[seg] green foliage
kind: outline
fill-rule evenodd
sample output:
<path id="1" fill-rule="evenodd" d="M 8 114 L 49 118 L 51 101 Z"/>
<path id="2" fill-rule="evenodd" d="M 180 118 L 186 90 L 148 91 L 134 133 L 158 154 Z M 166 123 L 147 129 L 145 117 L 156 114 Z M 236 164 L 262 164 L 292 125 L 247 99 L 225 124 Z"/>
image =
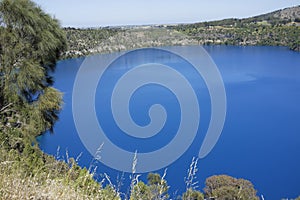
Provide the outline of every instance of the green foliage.
<path id="1" fill-rule="evenodd" d="M 102 185 L 97 182 L 93 179 L 93 174 L 86 169 L 81 169 L 76 163 L 74 159 L 70 158 L 67 162 L 59 161 L 53 157 L 44 154 L 37 146 L 26 145 L 21 153 L 14 149 L 6 150 L 0 148 L 0 199 L 80 199 L 90 199 L 113 200 L 120 200 L 119 194 L 113 189 L 109 187 L 102 188 Z"/>
<path id="2" fill-rule="evenodd" d="M 299 6 L 283 12 L 279 11 L 255 17 L 243 19 L 229 19 L 191 24 L 183 24 L 171 26 L 149 26 L 130 28 L 131 27 L 113 28 L 109 27 L 96 29 L 84 29 L 66 28 L 65 31 L 67 35 L 68 49 L 64 54 L 64 58 L 84 56 L 97 53 L 108 53 L 139 48 L 160 46 L 201 45 L 219 44 L 232 45 L 259 45 L 286 46 L 293 50 L 300 51 L 300 26 L 299 22 L 300 16 L 299 14 L 300 6 Z"/>
<path id="3" fill-rule="evenodd" d="M 100 46 L 102 42 L 108 39 L 118 33 L 122 32 L 123 31 L 117 28 L 102 28 L 94 29 L 90 28 L 86 29 L 66 28 L 64 30 L 66 34 L 68 50 L 63 53 L 63 58 L 70 58 L 88 55 L 94 52 L 95 51 L 96 52 L 98 47 Z"/>
<path id="4" fill-rule="evenodd" d="M 242 200 L 257 200 L 260 198 L 256 196 L 256 191 L 250 181 L 242 179 L 238 179 L 225 175 L 220 175 L 216 176 L 213 176 L 206 179 L 205 186 L 204 190 L 206 198 L 213 198 L 221 200 L 241 199 Z"/>
<path id="5" fill-rule="evenodd" d="M 163 46 L 178 45 L 186 45 L 197 44 L 197 41 L 192 40 L 188 40 L 186 35 L 183 34 L 176 31 L 161 27 L 159 28 L 148 26 L 150 27 L 136 28 L 127 28 L 129 27 L 116 28 L 108 27 L 104 28 L 84 29 L 66 28 L 65 31 L 67 35 L 68 50 L 63 54 L 63 58 L 70 58 L 100 53 L 111 53 L 121 51 L 134 49 L 146 47 Z"/>
<path id="6" fill-rule="evenodd" d="M 149 173 L 147 177 L 148 183 L 147 181 L 147 186 L 144 182 L 140 181 L 135 184 L 132 191 L 131 192 L 130 200 L 165 200 L 169 199 L 168 191 L 169 187 L 166 180 L 164 180 L 164 175 L 162 178 L 159 174 L 155 173 Z"/>
<path id="7" fill-rule="evenodd" d="M 189 189 L 183 194 L 182 199 L 183 200 L 204 200 L 204 195 L 199 191 L 191 189 Z"/>
<path id="8" fill-rule="evenodd" d="M 300 26 L 293 26 L 291 23 L 287 24 L 285 20 L 281 21 L 280 19 L 270 18 L 266 21 L 264 17 L 257 17 L 259 18 L 237 19 L 229 19 L 218 21 L 200 23 L 196 24 L 175 26 L 171 28 L 181 32 L 185 34 L 191 38 L 197 39 L 200 44 L 215 44 L 238 45 L 256 45 L 287 46 L 293 50 L 300 50 Z"/>
<path id="9" fill-rule="evenodd" d="M 132 191 L 131 192 L 130 200 L 147 200 L 147 199 L 151 200 L 151 192 L 149 186 L 147 186 L 144 182 L 140 181 L 134 186 L 134 187 Z"/>
<path id="10" fill-rule="evenodd" d="M 52 79 L 50 72 L 55 69 L 56 61 L 65 49 L 66 45 L 65 33 L 60 27 L 58 22 L 45 13 L 30 0 L 0 0 L 0 7 L 0 129 L 0 199 L 67 199 L 101 199 L 106 200 L 119 199 L 118 194 L 111 189 L 103 187 L 93 179 L 93 174 L 85 169 L 81 169 L 73 159 L 68 159 L 66 163 L 44 154 L 33 142 L 36 136 L 47 130 L 51 130 L 58 117 L 58 113 L 61 107 L 62 99 L 61 94 L 55 89 L 51 87 Z"/>
<path id="11" fill-rule="evenodd" d="M 204 189 L 206 199 L 212 198 L 220 200 L 231 200 L 235 199 L 246 200 L 256 200 L 260 199 L 256 195 L 256 191 L 253 186 L 252 183 L 247 180 L 242 179 L 238 179 L 225 175 L 221 175 L 209 177 L 206 181 L 206 185 Z M 150 173 L 148 176 L 148 181 L 147 185 L 140 181 L 136 184 L 131 192 L 130 200 L 156 200 L 169 199 L 169 195 L 167 194 L 168 188 L 166 181 L 157 174 Z M 201 192 L 195 189 L 189 188 L 183 193 L 181 199 L 184 200 L 204 200 L 204 196 Z"/>
<path id="12" fill-rule="evenodd" d="M 119 195 L 111 186 L 109 186 L 105 187 L 106 188 L 100 190 L 100 192 L 101 198 L 99 199 L 106 200 L 121 200 L 120 196 Z"/>
<path id="13" fill-rule="evenodd" d="M 149 173 L 147 177 L 148 183 L 149 188 L 151 193 L 151 200 L 162 200 L 167 199 L 169 198 L 168 191 L 169 188 L 166 180 L 159 175 L 160 174 L 154 173 Z"/>
<path id="14" fill-rule="evenodd" d="M 53 82 L 50 72 L 55 69 L 55 63 L 62 53 L 65 58 L 89 54 L 106 40 L 113 41 L 117 38 L 127 41 L 127 35 L 123 30 L 106 28 L 100 29 L 78 29 L 68 28 L 64 30 L 60 29 L 58 21 L 46 14 L 30 0 L 0 0 L 0 7 L 0 199 L 87 199 L 120 200 L 120 193 L 111 185 L 104 187 L 93 179 L 94 174 L 85 168 L 80 168 L 72 157 L 65 162 L 44 154 L 33 142 L 36 136 L 47 130 L 51 130 L 58 117 L 62 102 L 62 96 L 57 90 L 51 87 Z M 164 30 L 151 29 L 148 35 L 143 31 L 133 31 L 128 35 L 136 37 L 125 47 L 135 48 L 135 39 L 141 42 L 139 47 L 153 45 L 176 45 L 175 38 L 182 44 L 186 44 L 186 40 L 194 41 L 196 39 L 200 43 L 219 43 L 234 44 L 287 45 L 296 50 L 300 50 L 300 31 L 299 26 L 288 25 L 292 20 L 274 20 L 267 15 L 259 18 L 241 20 L 235 19 L 229 19 L 221 21 L 179 26 Z M 213 197 L 219 199 L 258 199 L 253 184 L 246 180 L 222 175 L 208 178 L 204 190 L 206 197 Z M 147 178 L 147 184 L 140 181 L 133 182 L 130 200 L 165 200 L 169 198 L 167 181 L 158 174 L 150 173 Z M 193 188 L 197 161 L 193 162 L 189 174 L 187 191 L 182 195 L 182 200 L 204 200 L 203 194 Z M 151 41 L 140 41 L 140 35 L 145 36 Z M 66 51 L 66 39 L 65 34 L 67 34 L 68 44 L 68 51 Z M 294 22 L 299 22 L 298 18 L 294 18 Z M 178 31 L 185 34 L 179 34 Z"/>
<path id="15" fill-rule="evenodd" d="M 51 130 L 55 122 L 58 118 L 58 112 L 61 107 L 62 98 L 60 93 L 55 89 L 51 87 L 52 82 L 52 78 L 49 74 L 55 67 L 56 61 L 65 49 L 66 45 L 65 33 L 60 28 L 58 21 L 46 14 L 32 2 L 28 0 L 1 0 L 0 5 L 0 79 L 0 137 L 4 139 L 4 143 L 0 144 L 8 148 L 19 148 L 25 145 L 20 141 L 31 139 L 47 130 Z"/>

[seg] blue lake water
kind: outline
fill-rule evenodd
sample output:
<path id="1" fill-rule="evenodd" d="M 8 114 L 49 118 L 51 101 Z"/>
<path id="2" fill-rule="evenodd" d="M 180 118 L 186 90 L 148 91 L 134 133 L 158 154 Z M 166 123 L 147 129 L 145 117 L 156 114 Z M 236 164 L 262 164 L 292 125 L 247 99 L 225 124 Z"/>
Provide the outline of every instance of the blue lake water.
<path id="1" fill-rule="evenodd" d="M 300 159 L 300 54 L 283 47 L 248 47 L 226 46 L 205 46 L 205 48 L 217 66 L 223 79 L 227 98 L 227 109 L 225 123 L 221 136 L 212 151 L 204 158 L 198 161 L 197 179 L 199 183 L 199 188 L 202 189 L 206 178 L 212 175 L 221 174 L 227 174 L 239 178 L 244 178 L 250 180 L 258 191 L 258 195 L 264 195 L 265 199 L 294 198 L 300 194 L 300 172 L 299 167 Z M 155 172 L 162 174 L 167 167 L 166 178 L 170 186 L 170 197 L 175 197 L 185 191 L 185 184 L 184 179 L 187 175 L 187 171 L 193 157 L 197 157 L 210 121 L 211 111 L 210 97 L 204 81 L 188 63 L 177 58 L 172 58 L 167 54 L 160 54 L 159 58 L 153 49 L 149 49 L 137 60 L 135 56 L 130 57 L 125 67 L 116 64 L 108 67 L 98 85 L 95 97 L 95 108 L 99 124 L 107 134 L 107 136 L 114 144 L 127 151 L 149 152 L 157 150 L 168 144 L 175 136 L 180 120 L 180 110 L 178 101 L 171 91 L 156 84 L 149 84 L 138 89 L 132 96 L 132 101 L 129 108 L 132 119 L 142 127 L 149 123 L 148 111 L 150 106 L 158 103 L 163 105 L 168 115 L 165 125 L 161 131 L 168 134 L 159 134 L 146 139 L 132 137 L 122 133 L 114 121 L 110 105 L 110 98 L 114 85 L 123 74 L 137 64 L 148 63 L 152 61 L 170 65 L 177 70 L 187 78 L 195 91 L 199 103 L 201 119 L 196 137 L 191 145 L 180 158 L 170 165 Z M 60 61 L 54 74 L 55 80 L 54 86 L 64 93 L 64 103 L 59 122 L 55 125 L 54 134 L 47 133 L 38 138 L 42 151 L 65 159 L 67 151 L 69 156 L 76 157 L 82 153 L 78 163 L 84 167 L 97 166 L 98 178 L 102 180 L 101 173 L 108 173 L 114 183 L 123 176 L 125 180 L 121 190 L 126 193 L 128 191 L 129 173 L 123 173 L 98 162 L 93 161 L 93 157 L 86 149 L 80 139 L 74 121 L 72 111 L 72 93 L 76 76 L 84 58 Z M 193 53 L 193 47 L 183 46 L 182 51 Z M 146 180 L 146 174 L 142 174 L 142 180 Z"/>

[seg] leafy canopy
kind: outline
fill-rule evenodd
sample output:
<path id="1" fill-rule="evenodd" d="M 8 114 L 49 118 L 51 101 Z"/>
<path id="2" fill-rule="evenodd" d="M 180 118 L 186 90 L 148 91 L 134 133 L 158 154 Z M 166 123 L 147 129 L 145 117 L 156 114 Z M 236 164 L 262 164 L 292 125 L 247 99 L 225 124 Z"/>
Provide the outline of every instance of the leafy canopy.
<path id="1" fill-rule="evenodd" d="M 11 139 L 13 134 L 18 138 L 33 138 L 42 132 L 47 130 L 51 130 L 55 122 L 58 118 L 58 112 L 61 107 L 62 98 L 60 93 L 55 89 L 50 86 L 53 82 L 50 72 L 54 70 L 56 62 L 60 55 L 66 48 L 66 42 L 65 35 L 58 22 L 45 13 L 34 3 L 29 0 L 1 0 L 0 3 L 0 132 L 8 134 Z M 18 142 L 7 141 L 7 146 L 14 147 Z"/>

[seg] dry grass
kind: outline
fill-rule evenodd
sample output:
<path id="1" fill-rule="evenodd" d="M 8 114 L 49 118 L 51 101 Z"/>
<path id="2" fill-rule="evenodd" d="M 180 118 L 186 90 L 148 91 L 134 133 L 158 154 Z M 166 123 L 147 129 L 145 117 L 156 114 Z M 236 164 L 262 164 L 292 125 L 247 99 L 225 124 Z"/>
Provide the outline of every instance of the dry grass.
<path id="1" fill-rule="evenodd" d="M 48 179 L 41 183 L 37 178 L 24 177 L 14 174 L 10 174 L 8 175 L 1 175 L 0 179 L 0 183 L 1 187 L 0 192 L 1 199 L 14 199 L 18 200 L 21 199 L 26 199 L 30 200 L 37 199 L 41 200 L 43 199 L 47 200 L 54 199 L 95 199 L 101 199 L 100 194 L 97 198 L 97 195 L 92 196 L 84 194 L 84 191 L 81 191 L 69 185 L 64 184 L 62 180 L 58 180 Z"/>
<path id="2" fill-rule="evenodd" d="M 24 160 L 24 155 L 19 155 L 15 153 L 9 153 L 4 151 L 0 151 L 0 199 L 7 200 L 17 200 L 21 199 L 40 200 L 54 200 L 58 199 L 65 200 L 82 199 L 119 200 L 119 194 L 110 187 L 102 188 L 102 185 L 93 180 L 93 174 L 88 171 L 89 170 L 79 168 L 74 159 L 70 159 L 69 163 L 48 158 L 47 164 L 41 165 L 35 164 L 33 171 L 32 169 L 28 170 L 28 163 L 26 163 L 26 158 Z"/>

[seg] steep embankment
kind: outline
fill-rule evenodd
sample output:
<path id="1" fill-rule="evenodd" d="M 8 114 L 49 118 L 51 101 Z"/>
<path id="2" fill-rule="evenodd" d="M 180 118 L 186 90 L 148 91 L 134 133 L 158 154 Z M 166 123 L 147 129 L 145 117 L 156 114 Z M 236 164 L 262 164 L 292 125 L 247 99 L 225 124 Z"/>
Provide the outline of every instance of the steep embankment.
<path id="1" fill-rule="evenodd" d="M 179 45 L 212 44 L 239 45 L 260 45 L 287 46 L 293 50 L 300 51 L 300 6 L 289 8 L 258 16 L 242 19 L 226 19 L 217 21 L 205 22 L 190 24 L 169 25 L 122 27 L 110 27 L 95 29 L 83 29 L 65 28 L 69 48 L 64 55 L 65 58 L 75 57 L 98 53 L 106 53 L 145 47 Z"/>

